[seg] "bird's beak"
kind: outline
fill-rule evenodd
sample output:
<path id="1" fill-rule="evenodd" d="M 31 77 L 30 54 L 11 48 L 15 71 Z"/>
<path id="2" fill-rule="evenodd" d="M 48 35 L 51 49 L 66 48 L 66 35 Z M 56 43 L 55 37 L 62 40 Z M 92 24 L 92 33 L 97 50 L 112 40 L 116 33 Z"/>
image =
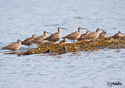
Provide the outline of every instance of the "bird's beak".
<path id="1" fill-rule="evenodd" d="M 119 33 L 123 35 L 125 34 L 121 33 Z"/>
<path id="2" fill-rule="evenodd" d="M 90 31 L 86 28 L 82 28 L 82 29 Z"/>
<path id="3" fill-rule="evenodd" d="M 47 32 L 47 33 L 52 34 L 51 32 Z"/>
<path id="4" fill-rule="evenodd" d="M 102 31 L 106 31 L 107 30 L 101 29 Z"/>
<path id="5" fill-rule="evenodd" d="M 69 29 L 63 28 L 61 29 L 67 30 Z"/>

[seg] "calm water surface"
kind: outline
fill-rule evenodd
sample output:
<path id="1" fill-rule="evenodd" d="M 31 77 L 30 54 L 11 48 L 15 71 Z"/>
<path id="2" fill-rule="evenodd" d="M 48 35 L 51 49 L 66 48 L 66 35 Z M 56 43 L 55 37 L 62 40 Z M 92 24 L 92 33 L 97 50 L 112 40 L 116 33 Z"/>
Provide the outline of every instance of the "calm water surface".
<path id="1" fill-rule="evenodd" d="M 19 57 L 15 55 L 6 54 L 12 52 L 10 51 L 1 49 L 2 47 L 14 42 L 18 39 L 23 40 L 29 37 L 33 34 L 42 35 L 44 30 L 52 33 L 57 32 L 57 27 L 63 27 L 68 29 L 68 31 L 62 30 L 62 37 L 72 32 L 77 31 L 78 27 L 83 27 L 87 28 L 91 31 L 95 31 L 98 27 L 106 30 L 107 36 L 111 36 L 118 32 L 119 30 L 125 34 L 125 0 L 94 0 L 90 1 L 86 0 L 0 0 L 0 88 L 111 88 L 106 82 L 119 82 L 123 85 L 112 85 L 113 88 L 125 88 L 125 50 L 121 49 L 119 53 L 117 49 L 110 50 L 106 49 L 92 52 L 82 52 L 70 53 L 59 55 L 38 54 L 34 55 L 24 56 Z M 22 44 L 21 49 L 16 52 L 20 52 L 24 51 L 23 48 L 28 48 Z M 36 48 L 36 45 L 32 45 L 31 48 Z M 76 17 L 82 17 L 82 19 L 76 19 Z M 85 30 L 82 30 L 82 34 L 86 32 Z M 72 41 L 67 40 L 68 43 Z"/>

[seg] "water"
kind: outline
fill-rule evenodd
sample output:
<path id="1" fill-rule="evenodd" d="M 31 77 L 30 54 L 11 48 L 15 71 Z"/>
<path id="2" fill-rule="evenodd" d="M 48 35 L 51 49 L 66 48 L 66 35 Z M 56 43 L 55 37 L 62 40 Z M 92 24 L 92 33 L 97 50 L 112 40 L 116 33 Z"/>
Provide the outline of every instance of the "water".
<path id="1" fill-rule="evenodd" d="M 111 36 L 120 30 L 121 32 L 125 33 L 125 10 L 124 12 L 125 6 L 125 0 L 94 0 L 90 1 L 86 0 L 30 0 L 0 0 L 0 57 L 0 88 L 67 88 L 110 88 L 110 86 L 106 84 L 109 82 L 119 82 L 123 85 L 112 85 L 113 88 L 125 88 L 125 74 L 124 76 L 125 70 L 125 50 L 123 49 L 119 52 L 117 52 L 117 49 L 113 49 L 109 50 L 105 49 L 93 52 L 82 52 L 70 53 L 59 55 L 38 54 L 18 57 L 19 56 L 9 54 L 11 51 L 1 49 L 2 47 L 14 42 L 18 39 L 23 40 L 31 36 L 32 34 L 41 35 L 43 34 L 43 31 L 48 31 L 53 33 L 57 31 L 57 27 L 63 27 L 68 29 L 68 31 L 62 29 L 62 37 L 72 32 L 77 31 L 78 27 L 83 27 L 87 28 L 92 31 L 96 31 L 96 28 L 101 28 L 106 30 L 107 36 Z M 30 46 L 33 48 L 38 47 L 35 45 Z M 76 19 L 76 17 L 82 17 L 82 19 Z M 23 45 L 21 49 L 28 47 Z M 86 32 L 85 30 L 82 30 L 82 34 Z M 18 50 L 17 52 L 22 52 L 22 50 Z M 68 43 L 72 41 L 67 40 Z"/>

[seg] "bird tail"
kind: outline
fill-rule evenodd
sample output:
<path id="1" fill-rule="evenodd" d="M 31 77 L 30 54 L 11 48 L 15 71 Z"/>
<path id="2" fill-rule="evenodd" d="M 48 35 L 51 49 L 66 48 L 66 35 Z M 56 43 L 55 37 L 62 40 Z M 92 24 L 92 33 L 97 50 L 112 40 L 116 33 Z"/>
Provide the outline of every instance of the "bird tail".
<path id="1" fill-rule="evenodd" d="M 22 45 L 24 45 L 24 42 L 21 42 Z"/>
<path id="2" fill-rule="evenodd" d="M 2 49 L 6 49 L 6 45 L 5 47 L 2 47 Z"/>

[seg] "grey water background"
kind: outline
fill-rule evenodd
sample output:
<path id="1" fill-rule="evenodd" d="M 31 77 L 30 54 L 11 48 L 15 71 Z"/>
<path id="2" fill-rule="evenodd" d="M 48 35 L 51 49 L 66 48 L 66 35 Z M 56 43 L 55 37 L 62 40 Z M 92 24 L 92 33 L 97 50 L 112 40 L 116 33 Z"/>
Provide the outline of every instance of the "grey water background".
<path id="1" fill-rule="evenodd" d="M 91 31 L 95 31 L 98 27 L 106 30 L 107 36 L 111 36 L 120 31 L 125 34 L 125 0 L 67 0 L 0 0 L 0 88 L 43 88 L 41 87 L 48 88 L 106 88 L 111 88 L 107 84 L 107 82 L 118 82 L 118 81 L 122 83 L 122 85 L 112 85 L 113 88 L 125 88 L 125 50 L 121 48 L 119 53 L 117 49 L 109 49 L 111 50 L 105 49 L 101 50 L 92 52 L 84 52 L 68 53 L 60 55 L 36 54 L 35 55 L 21 56 L 19 57 L 15 55 L 6 54 L 12 52 L 7 50 L 2 50 L 2 47 L 12 43 L 12 42 L 16 42 L 17 39 L 23 40 L 31 36 L 32 34 L 41 35 L 43 34 L 43 31 L 48 31 L 53 33 L 57 31 L 57 27 L 63 27 L 68 29 L 68 31 L 62 30 L 62 37 L 72 32 L 77 31 L 78 27 L 83 27 L 87 28 Z M 22 48 L 28 48 L 22 44 L 21 49 L 16 52 L 22 52 Z M 36 45 L 32 45 L 31 48 L 36 48 Z M 76 17 L 82 17 L 82 19 L 76 19 Z M 86 32 L 85 30 L 82 30 L 82 34 Z M 68 43 L 72 41 L 67 40 Z"/>

